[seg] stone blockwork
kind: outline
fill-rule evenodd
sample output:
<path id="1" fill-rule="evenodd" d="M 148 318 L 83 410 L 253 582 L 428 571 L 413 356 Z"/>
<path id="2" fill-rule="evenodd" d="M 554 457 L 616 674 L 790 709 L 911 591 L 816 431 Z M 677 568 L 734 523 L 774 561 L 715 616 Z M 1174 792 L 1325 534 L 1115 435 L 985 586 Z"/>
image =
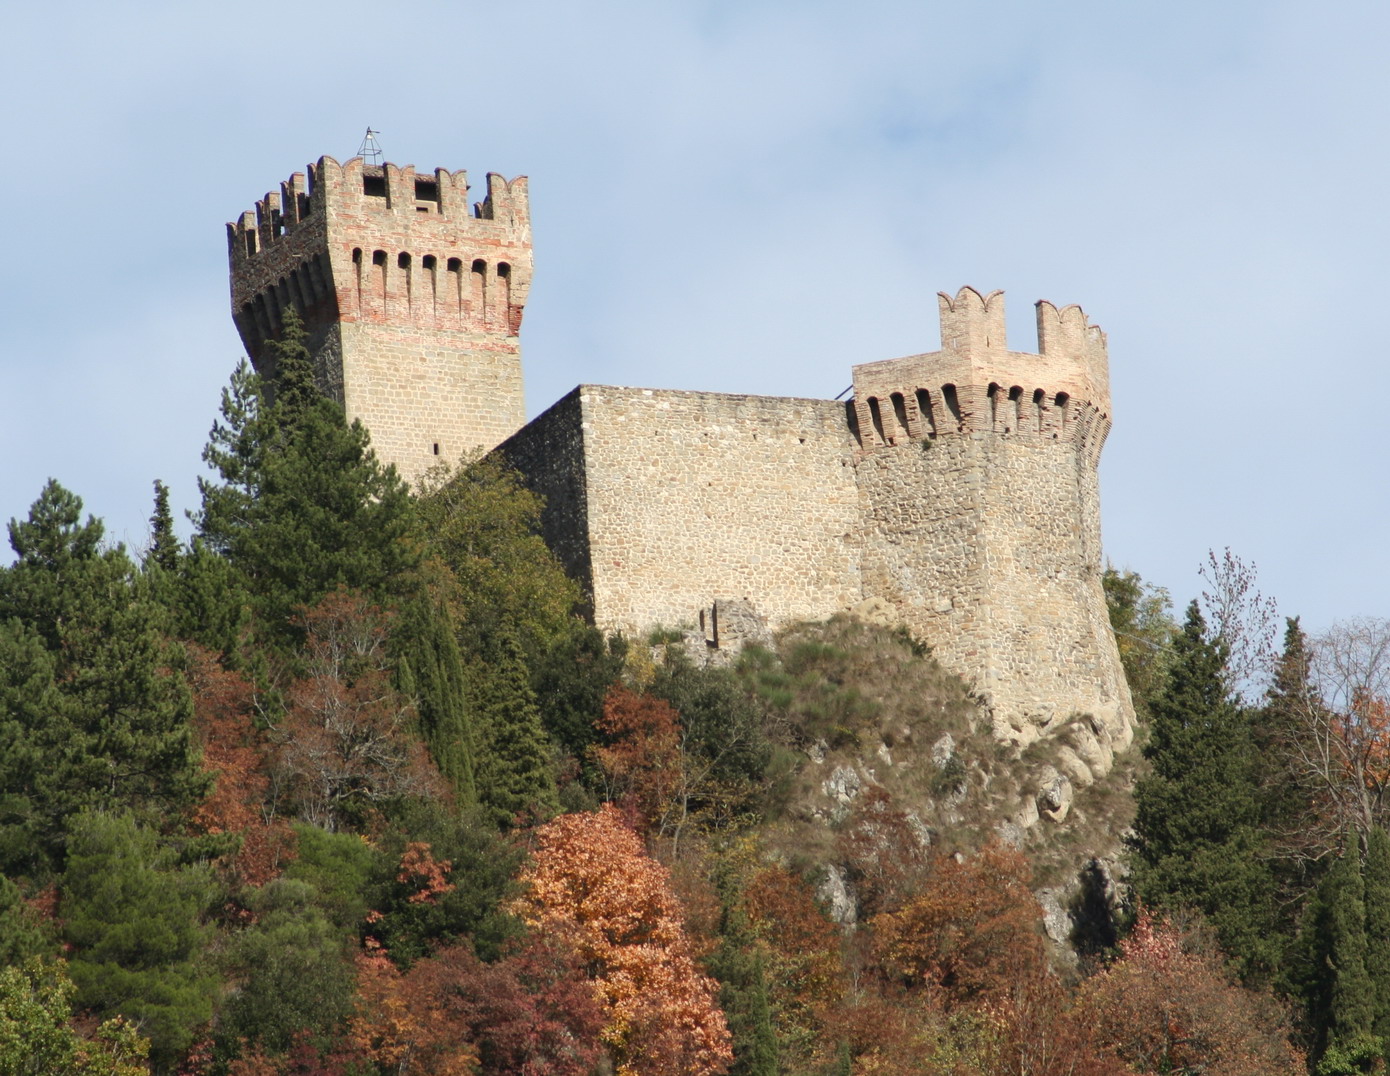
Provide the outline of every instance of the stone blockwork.
<path id="1" fill-rule="evenodd" d="M 324 156 L 305 173 L 297 173 L 228 227 L 234 319 L 256 369 L 273 373 L 267 343 L 280 333 L 284 309 L 295 306 L 308 327 L 321 385 L 371 430 L 378 453 L 412 479 L 441 459 L 456 459 L 473 448 L 491 448 L 519 428 L 525 418 L 518 334 L 531 279 L 532 256 L 526 179 L 488 175 L 486 199 L 471 206 L 466 172 L 419 174 L 410 166 L 368 166 L 358 157 L 343 164 Z"/>
<path id="2" fill-rule="evenodd" d="M 824 401 L 584 385 L 499 448 L 547 499 L 546 537 L 585 588 L 596 622 L 606 629 L 640 633 L 657 626 L 703 625 L 714 643 L 716 602 L 746 601 L 776 625 L 829 615 L 862 599 L 858 559 L 862 525 L 854 471 L 855 444 L 843 404 Z"/>

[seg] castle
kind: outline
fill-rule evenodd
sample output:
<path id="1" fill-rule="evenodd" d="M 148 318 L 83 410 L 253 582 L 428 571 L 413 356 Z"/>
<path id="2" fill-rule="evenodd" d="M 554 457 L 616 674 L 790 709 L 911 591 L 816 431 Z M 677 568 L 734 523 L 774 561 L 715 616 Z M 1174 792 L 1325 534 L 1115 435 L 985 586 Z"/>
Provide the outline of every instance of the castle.
<path id="1" fill-rule="evenodd" d="M 1083 769 L 1097 777 L 1132 739 L 1134 712 L 1109 624 L 1102 587 L 1097 462 L 1111 423 L 1106 338 L 1077 307 L 1037 303 L 1038 353 L 1008 350 L 1002 292 L 940 294 L 941 351 L 853 366 L 853 394 L 849 402 L 581 385 L 526 424 L 518 336 L 532 271 L 527 180 L 488 175 L 484 200 L 469 206 L 467 174 L 322 158 L 228 225 L 233 315 L 253 364 L 264 373 L 284 309 L 295 305 L 306 323 L 322 386 L 369 428 L 378 454 L 412 480 L 433 464 L 479 446 L 502 453 L 546 500 L 544 532 L 552 548 L 582 587 L 597 626 L 639 635 L 656 626 L 698 625 L 710 648 L 726 648 L 748 635 L 849 609 L 904 626 L 931 645 L 940 662 L 973 683 L 1000 740 L 1022 745 L 1067 728 Z"/>

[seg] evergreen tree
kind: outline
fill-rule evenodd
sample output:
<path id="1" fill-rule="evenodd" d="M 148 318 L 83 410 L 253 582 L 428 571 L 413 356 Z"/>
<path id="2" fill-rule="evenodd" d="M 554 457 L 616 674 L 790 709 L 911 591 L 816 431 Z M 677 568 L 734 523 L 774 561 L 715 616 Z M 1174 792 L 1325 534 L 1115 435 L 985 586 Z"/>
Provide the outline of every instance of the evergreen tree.
<path id="1" fill-rule="evenodd" d="M 1358 838 L 1349 832 L 1345 850 L 1324 876 L 1309 904 L 1301 936 L 1300 991 L 1306 1004 L 1315 1070 L 1324 1076 L 1332 1076 L 1367 1071 L 1380 1050 L 1372 1035 L 1375 1018 L 1374 987 L 1367 970 L 1366 910 Z"/>
<path id="2" fill-rule="evenodd" d="M 287 430 L 296 426 L 321 397 L 316 385 L 313 359 L 307 344 L 307 333 L 296 308 L 290 306 L 284 310 L 280 338 L 267 341 L 267 349 L 271 358 L 271 379 L 272 393 L 281 421 Z"/>
<path id="3" fill-rule="evenodd" d="M 710 971 L 720 983 L 720 1005 L 725 1014 L 732 1038 L 734 1061 L 730 1071 L 731 1076 L 775 1076 L 779 1072 L 777 1036 L 774 1027 L 764 960 L 742 909 L 735 905 L 726 907 L 721 926 L 721 942 L 710 963 Z"/>
<path id="4" fill-rule="evenodd" d="M 605 698 L 610 688 L 621 679 L 628 646 L 626 640 L 617 635 L 606 638 L 595 628 L 576 620 L 568 631 L 532 664 L 533 683 L 547 732 L 560 747 L 582 762 L 587 760 L 589 747 L 599 741 L 595 724 L 602 715 Z"/>
<path id="5" fill-rule="evenodd" d="M 493 660 L 473 669 L 474 708 L 481 739 L 477 781 L 479 799 L 500 824 L 506 825 L 523 812 L 534 811 L 542 815 L 553 814 L 558 807 L 548 745 L 516 633 L 505 630 L 496 641 Z"/>
<path id="6" fill-rule="evenodd" d="M 153 512 L 150 519 L 151 539 L 147 557 L 147 564 L 152 564 L 166 572 L 173 572 L 178 568 L 179 544 L 173 530 L 173 522 L 169 507 L 169 491 L 165 484 L 157 479 L 154 483 L 155 500 Z"/>
<path id="7" fill-rule="evenodd" d="M 1380 826 L 1374 826 L 1367 836 L 1367 846 L 1363 871 L 1364 887 L 1366 948 L 1366 968 L 1373 992 L 1374 1011 L 1371 1031 L 1390 1056 L 1390 833 Z"/>
<path id="8" fill-rule="evenodd" d="M 303 882 L 280 878 L 251 895 L 249 904 L 257 919 L 236 938 L 228 958 L 243 985 L 229 1001 L 218 1027 L 218 1054 L 236 1056 L 242 1041 L 262 1046 L 272 1054 L 283 1054 L 291 1047 L 297 1033 L 307 1032 L 321 1040 L 331 1039 L 348 1017 L 353 989 L 353 975 L 348 936 L 335 929 L 316 902 L 314 888 Z"/>
<path id="9" fill-rule="evenodd" d="M 1317 785 L 1303 761 L 1309 744 L 1310 724 L 1319 721 L 1323 706 L 1311 678 L 1307 641 L 1297 618 L 1287 619 L 1283 650 L 1275 669 L 1262 711 L 1252 728 L 1256 759 L 1256 777 L 1261 799 L 1261 826 L 1268 836 L 1271 851 L 1270 868 L 1278 896 L 1275 929 L 1290 944 L 1297 934 L 1297 919 L 1303 904 L 1316 884 L 1324 865 L 1325 831 L 1319 825 L 1321 806 Z"/>
<path id="10" fill-rule="evenodd" d="M 477 795 L 474 771 L 477 746 L 469 705 L 467 677 L 449 607 L 434 596 L 432 590 L 425 588 L 404 603 L 391 632 L 392 648 L 397 654 L 397 686 L 403 695 L 415 701 L 421 732 L 437 768 L 450 785 L 460 805 L 476 803 Z"/>
<path id="11" fill-rule="evenodd" d="M 1150 740 L 1144 749 L 1152 770 L 1136 787 L 1137 810 L 1132 841 L 1132 861 L 1136 890 L 1143 902 L 1159 908 L 1189 906 L 1202 912 L 1213 925 L 1222 944 L 1246 981 L 1263 979 L 1276 963 L 1278 945 L 1271 936 L 1271 878 L 1260 830 L 1260 805 L 1249 719 L 1228 694 L 1224 673 L 1225 649 L 1222 641 L 1208 639 L 1197 602 L 1190 604 L 1182 633 L 1175 639 L 1172 669 L 1163 693 L 1154 700 Z"/>
<path id="12" fill-rule="evenodd" d="M 122 547 L 101 548 L 102 525 L 90 517 L 80 524 L 81 500 L 51 481 L 24 522 L 11 521 L 9 534 L 18 559 L 0 574 L 0 625 L 0 647 L 15 664 L 0 666 L 0 694 L 11 692 L 16 702 L 0 725 L 15 755 L 0 763 L 7 814 L 0 826 L 17 826 L 34 841 L 30 855 L 61 855 L 64 819 L 83 808 L 154 810 L 186 807 L 207 789 L 191 726 L 191 695 L 178 667 L 182 654 L 164 638 L 167 616 L 141 585 L 136 569 Z M 16 769 L 21 765 L 33 767 L 27 776 Z"/>
<path id="13" fill-rule="evenodd" d="M 72 821 L 72 844 L 61 888 L 65 939 L 75 948 L 69 965 L 81 1005 L 104 1015 L 118 1014 L 136 1022 L 151 1039 L 151 1052 L 157 1071 L 166 1072 L 193 1041 L 195 1031 L 210 1019 L 216 985 L 202 956 L 208 934 L 200 919 L 212 896 L 209 881 L 203 868 L 177 867 L 172 852 L 160 846 L 153 832 L 136 824 L 130 817 L 85 812 Z"/>
<path id="14" fill-rule="evenodd" d="M 199 535 L 208 549 L 227 558 L 249 600 L 258 629 L 279 646 L 298 641 L 293 616 L 338 586 L 364 591 L 378 600 L 386 597 L 400 575 L 418 563 L 417 545 L 410 538 L 411 501 L 393 467 L 381 465 L 370 448 L 368 434 L 359 421 L 348 425 L 338 404 L 314 394 L 311 375 L 306 375 L 307 353 L 287 325 L 287 336 L 279 342 L 282 374 L 272 403 L 268 385 L 242 364 L 222 398 L 222 420 L 215 424 L 203 458 L 221 475 L 221 483 L 200 481 L 203 505 L 197 519 Z"/>

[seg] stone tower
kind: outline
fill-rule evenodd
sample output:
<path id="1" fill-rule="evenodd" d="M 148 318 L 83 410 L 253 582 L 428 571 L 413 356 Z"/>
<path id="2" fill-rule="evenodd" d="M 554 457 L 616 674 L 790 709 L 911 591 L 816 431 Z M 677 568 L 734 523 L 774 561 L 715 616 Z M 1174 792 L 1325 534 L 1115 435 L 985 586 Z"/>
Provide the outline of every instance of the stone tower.
<path id="1" fill-rule="evenodd" d="M 1024 744 L 1062 728 L 1074 714 L 1088 714 L 1095 730 L 1077 732 L 1089 752 L 1127 748 L 1132 736 L 1133 708 L 1110 627 L 1101 582 L 1100 519 L 1097 464 L 1111 421 L 1106 337 L 1078 307 L 1037 303 L 1038 354 L 1012 351 L 1006 346 L 1003 295 L 962 288 L 955 296 L 939 295 L 942 349 L 936 352 L 854 367 L 854 413 L 861 450 L 857 476 L 867 527 L 862 556 L 863 592 L 889 601 L 912 630 L 930 643 L 941 662 L 972 680 L 992 715 L 997 739 Z"/>
<path id="2" fill-rule="evenodd" d="M 418 175 L 412 166 L 373 166 L 356 157 L 342 164 L 325 155 L 228 226 L 233 317 L 254 366 L 270 374 L 267 342 L 280 332 L 283 311 L 293 304 L 307 325 L 321 387 L 370 429 L 376 452 L 411 481 L 440 460 L 451 461 L 476 448 L 490 449 L 519 429 L 525 419 L 518 335 L 533 270 L 527 180 L 488 173 L 486 197 L 470 206 L 467 173 L 442 170 Z"/>

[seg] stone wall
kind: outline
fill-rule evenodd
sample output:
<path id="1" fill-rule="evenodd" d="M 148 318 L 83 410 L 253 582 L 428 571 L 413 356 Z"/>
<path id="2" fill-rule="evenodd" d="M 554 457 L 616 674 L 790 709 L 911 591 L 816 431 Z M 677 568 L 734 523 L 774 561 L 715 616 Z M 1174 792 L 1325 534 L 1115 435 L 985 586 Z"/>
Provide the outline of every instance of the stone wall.
<path id="1" fill-rule="evenodd" d="M 716 602 L 746 600 L 774 625 L 829 616 L 862 600 L 859 559 L 862 523 L 854 474 L 855 442 L 847 424 L 844 404 L 827 401 L 584 385 L 501 447 L 540 492 L 559 493 L 566 508 L 547 512 L 546 537 L 586 585 L 598 626 L 639 635 L 654 627 L 695 627 Z M 576 474 L 567 453 L 579 426 L 582 434 L 582 473 Z"/>

